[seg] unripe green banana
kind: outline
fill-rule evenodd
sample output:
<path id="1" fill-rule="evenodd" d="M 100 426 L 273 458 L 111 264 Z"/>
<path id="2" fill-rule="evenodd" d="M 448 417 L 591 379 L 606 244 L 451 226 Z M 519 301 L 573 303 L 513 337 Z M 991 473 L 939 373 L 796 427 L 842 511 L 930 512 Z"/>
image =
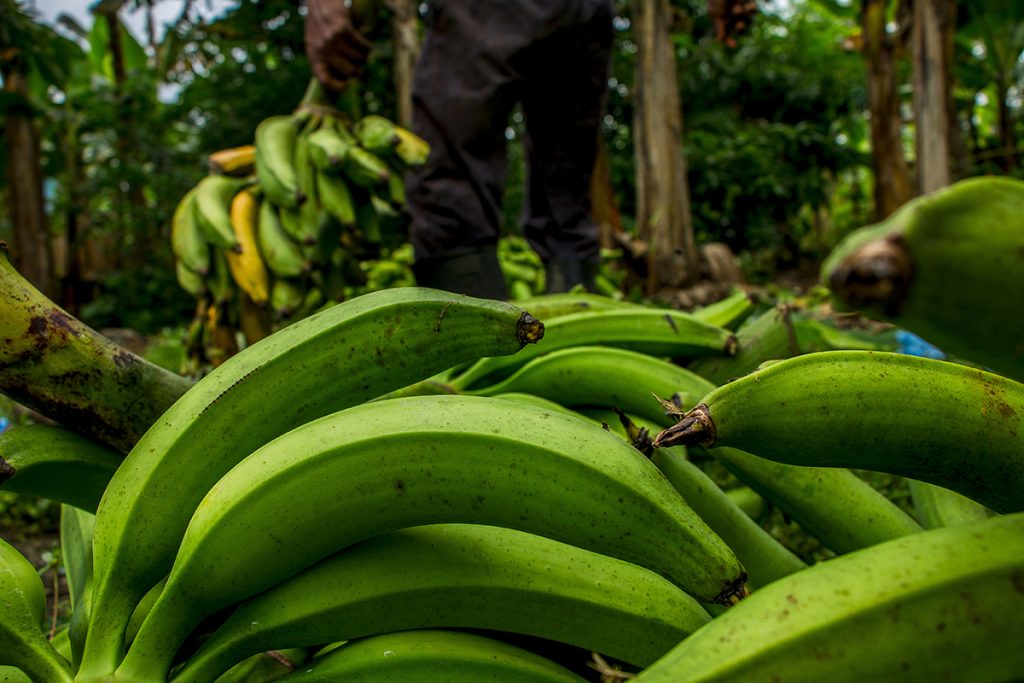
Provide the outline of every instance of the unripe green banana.
<path id="1" fill-rule="evenodd" d="M 765 585 L 777 579 L 800 570 L 806 566 L 803 562 L 742 511 L 701 469 L 688 460 L 685 448 L 652 449 L 651 438 L 659 429 L 655 423 L 605 410 L 582 410 L 583 414 L 608 426 L 614 432 L 624 437 L 635 447 L 648 456 L 688 504 L 735 553 L 747 571 L 751 588 Z"/>
<path id="2" fill-rule="evenodd" d="M 0 641 L 3 645 L 0 649 L 0 665 L 17 667 L 36 683 L 70 683 L 73 679 L 68 663 L 54 649 L 41 630 L 45 608 L 45 594 L 41 580 L 32 564 L 15 548 L 0 538 Z"/>
<path id="3" fill-rule="evenodd" d="M 60 537 L 61 556 L 64 568 L 72 612 L 68 627 L 68 636 L 71 655 L 68 659 L 75 665 L 80 662 L 88 624 L 89 602 L 93 572 L 93 543 L 95 516 L 88 512 L 65 504 L 61 506 Z"/>
<path id="4" fill-rule="evenodd" d="M 104 680 L 120 662 L 124 629 L 137 602 L 170 568 L 188 521 L 202 497 L 223 474 L 251 452 L 287 430 L 331 412 L 360 403 L 480 356 L 512 352 L 542 336 L 543 326 L 529 314 L 509 304 L 421 288 L 403 288 L 364 295 L 300 321 L 241 351 L 196 384 L 159 419 L 129 454 L 108 487 L 96 516 L 94 610 L 80 680 Z"/>
<path id="5" fill-rule="evenodd" d="M 697 375 L 672 363 L 633 351 L 603 347 L 580 346 L 556 351 L 532 360 L 506 379 L 491 386 L 471 393 L 488 396 L 511 392 L 535 394 L 566 406 L 591 406 L 617 407 L 625 412 L 667 425 L 671 423 L 655 396 L 676 396 L 680 405 L 693 405 L 714 386 Z"/>
<path id="6" fill-rule="evenodd" d="M 239 179 L 226 176 L 209 175 L 200 180 L 194 189 L 195 193 L 195 209 L 196 219 L 208 242 L 222 249 L 236 251 L 240 249 L 237 237 L 231 223 L 230 206 L 235 195 L 250 182 L 245 179 Z"/>
<path id="7" fill-rule="evenodd" d="M 737 330 L 744 321 L 754 312 L 755 303 L 750 294 L 741 290 L 735 290 L 726 297 L 716 302 L 693 311 L 692 315 L 698 319 L 713 325 L 733 330 Z"/>
<path id="8" fill-rule="evenodd" d="M 402 140 L 398 135 L 396 123 L 380 115 L 366 115 L 353 126 L 353 132 L 362 147 L 378 155 L 385 156 L 391 154 Z"/>
<path id="9" fill-rule="evenodd" d="M 636 304 L 586 292 L 573 292 L 571 293 L 558 293 L 542 294 L 519 300 L 516 304 L 522 306 L 528 310 L 535 311 L 539 319 L 546 320 L 570 314 L 589 312 L 593 313 L 610 310 L 642 308 Z"/>
<path id="10" fill-rule="evenodd" d="M 172 251 L 176 259 L 181 262 L 192 271 L 200 275 L 205 275 L 209 270 L 209 245 L 199 224 L 196 212 L 196 187 L 187 192 L 177 206 L 172 217 L 171 234 L 171 241 Z"/>
<path id="11" fill-rule="evenodd" d="M 728 488 L 725 493 L 743 512 L 756 521 L 762 520 L 768 508 L 768 505 L 764 498 L 750 487 L 745 485 Z"/>
<path id="12" fill-rule="evenodd" d="M 718 355 L 736 353 L 736 339 L 729 331 L 703 323 L 682 312 L 642 308 L 606 311 L 599 315 L 584 313 L 571 314 L 546 321 L 544 340 L 512 358 L 486 358 L 479 361 L 452 381 L 458 390 L 471 390 L 492 384 L 505 378 L 534 358 L 564 348 L 597 345 L 628 349 L 654 356 L 671 357 Z"/>
<path id="13" fill-rule="evenodd" d="M 258 223 L 258 242 L 261 253 L 269 269 L 275 276 L 280 278 L 297 277 L 303 274 L 307 267 L 299 246 L 288 234 L 284 229 L 277 210 L 271 202 L 265 201 L 260 204 Z"/>
<path id="14" fill-rule="evenodd" d="M 387 530 L 422 524 L 447 523 L 485 524 L 520 529 L 638 564 L 666 577 L 703 602 L 729 604 L 743 594 L 745 574 L 733 553 L 687 506 L 651 463 L 622 440 L 583 420 L 516 403 L 471 396 L 450 395 L 417 397 L 367 403 L 298 427 L 253 453 L 217 482 L 197 508 L 185 534 L 167 584 L 117 672 L 127 680 L 144 680 L 166 669 L 183 639 L 208 614 L 266 589 L 352 543 Z"/>
<path id="15" fill-rule="evenodd" d="M 583 679 L 561 666 L 532 652 L 498 640 L 466 632 L 423 629 L 372 636 L 347 643 L 313 660 L 298 670 L 279 680 L 283 683 L 329 683 L 337 681 L 356 681 L 384 683 L 478 683 L 482 681 L 500 681 L 508 683 L 585 683 Z"/>
<path id="16" fill-rule="evenodd" d="M 318 169 L 316 179 L 320 203 L 327 212 L 343 225 L 350 227 L 356 224 L 356 212 L 351 193 L 344 179 L 337 175 L 333 175 Z"/>
<path id="17" fill-rule="evenodd" d="M 226 303 L 231 301 L 234 296 L 235 288 L 227 261 L 225 252 L 216 249 L 212 255 L 212 264 L 211 273 L 205 282 L 206 288 L 211 298 L 214 303 Z"/>
<path id="18" fill-rule="evenodd" d="M 239 663 L 217 678 L 215 683 L 266 683 L 270 681 L 278 681 L 295 673 L 297 668 L 308 669 L 303 665 L 309 660 L 309 652 L 303 648 L 276 650 L 259 653 Z"/>
<path id="19" fill-rule="evenodd" d="M 17 426 L 0 434 L 0 487 L 13 492 L 34 495 L 69 504 L 94 512 L 106 486 L 124 456 L 61 427 L 34 424 Z"/>
<path id="20" fill-rule="evenodd" d="M 656 445 L 689 444 L 736 447 L 766 458 L 794 465 L 844 467 L 882 471 L 948 487 L 1001 513 L 1024 509 L 1024 385 L 1006 378 L 962 365 L 900 354 L 865 351 L 836 351 L 809 354 L 774 364 L 717 389 L 656 439 Z"/>
<path id="21" fill-rule="evenodd" d="M 301 124 L 290 115 L 268 117 L 258 125 L 255 134 L 256 153 L 255 158 L 256 175 L 267 199 L 279 207 L 293 209 L 298 206 L 302 198 L 298 183 L 294 161 L 294 151 L 296 140 Z"/>
<path id="22" fill-rule="evenodd" d="M 749 321 L 738 330 L 736 336 L 738 350 L 736 354 L 728 357 L 707 357 L 699 358 L 688 364 L 688 368 L 717 385 L 721 385 L 734 378 L 741 377 L 758 368 L 761 363 L 767 360 L 788 358 L 800 353 L 795 332 L 791 321 L 789 307 L 780 305 Z"/>
<path id="23" fill-rule="evenodd" d="M 909 202 L 879 224 L 857 230 L 841 242 L 823 264 L 822 277 L 843 304 L 912 331 L 948 353 L 992 368 L 997 372 L 1024 382 L 1024 315 L 1020 304 L 1024 299 L 1024 180 L 998 177 L 971 178 Z"/>
<path id="24" fill-rule="evenodd" d="M 923 532 L 822 562 L 761 589 L 687 639 L 635 679 L 640 683 L 739 683 L 773 681 L 792 683 L 860 683 L 867 681 L 930 683 L 941 680 L 992 683 L 1017 680 L 1024 669 L 1024 648 L 1020 647 L 1024 623 L 1024 514 L 1019 513 L 972 524 Z"/>
<path id="25" fill-rule="evenodd" d="M 176 279 L 179 284 L 188 294 L 197 299 L 206 294 L 207 290 L 207 285 L 205 280 L 197 273 L 189 268 L 184 262 L 179 260 L 175 262 L 175 273 Z"/>
<path id="26" fill-rule="evenodd" d="M 280 319 L 287 319 L 292 317 L 302 306 L 307 290 L 302 280 L 290 278 L 278 278 L 273 281 L 270 302 L 271 311 Z"/>
<path id="27" fill-rule="evenodd" d="M 335 555 L 239 605 L 195 653 L 174 679 L 175 683 L 207 681 L 238 659 L 279 645 L 308 645 L 418 628 L 479 628 L 535 636 L 593 650 L 639 666 L 650 664 L 684 638 L 710 621 L 708 613 L 691 597 L 657 574 L 632 564 L 521 531 L 474 524 L 441 524 L 400 530 L 375 537 Z"/>
<path id="28" fill-rule="evenodd" d="M 908 482 L 913 502 L 915 515 L 923 527 L 929 529 L 981 521 L 991 516 L 991 512 L 982 505 L 960 494 L 942 487 L 911 479 Z"/>
<path id="29" fill-rule="evenodd" d="M 33 680 L 18 667 L 0 665 L 0 683 L 33 683 Z"/>
<path id="30" fill-rule="evenodd" d="M 316 169 L 312 162 L 312 153 L 309 138 L 320 126 L 324 119 L 322 115 L 313 112 L 302 126 L 296 138 L 294 150 L 293 161 L 295 168 L 297 186 L 302 197 L 302 201 L 307 204 L 311 203 L 315 205 L 319 203 L 316 185 Z"/>
<path id="31" fill-rule="evenodd" d="M 353 146 L 341 161 L 341 169 L 344 175 L 357 185 L 361 187 L 371 189 L 387 183 L 390 173 L 388 166 L 381 158 L 369 151 L 357 146 Z"/>
<path id="32" fill-rule="evenodd" d="M 344 161 L 350 152 L 356 145 L 353 139 L 347 137 L 341 133 L 335 125 L 326 125 L 310 135 L 309 140 L 310 158 L 313 164 L 318 170 L 335 174 L 340 172 Z"/>
<path id="33" fill-rule="evenodd" d="M 794 466 L 765 459 L 737 449 L 722 447 L 708 452 L 737 478 L 785 513 L 806 532 L 836 553 L 845 553 L 921 531 L 921 527 L 909 515 L 865 481 L 846 468 Z"/>

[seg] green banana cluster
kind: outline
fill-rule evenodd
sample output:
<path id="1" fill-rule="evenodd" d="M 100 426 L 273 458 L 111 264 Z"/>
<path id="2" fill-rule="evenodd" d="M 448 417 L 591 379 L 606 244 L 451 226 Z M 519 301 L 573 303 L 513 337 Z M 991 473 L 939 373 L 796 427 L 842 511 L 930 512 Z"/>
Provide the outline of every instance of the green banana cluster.
<path id="1" fill-rule="evenodd" d="M 215 365 L 235 352 L 232 339 L 218 339 L 218 325 L 240 330 L 251 344 L 274 330 L 335 303 L 369 291 L 413 283 L 409 259 L 389 257 L 401 244 L 394 234 L 405 206 L 404 175 L 409 168 L 425 163 L 429 150 L 424 140 L 380 115 L 353 117 L 327 106 L 321 89 L 312 86 L 295 113 L 270 117 L 257 126 L 254 145 L 215 153 L 210 160 L 211 172 L 180 200 L 172 220 L 171 241 L 179 284 L 199 301 L 190 347 L 194 367 L 205 360 Z"/>

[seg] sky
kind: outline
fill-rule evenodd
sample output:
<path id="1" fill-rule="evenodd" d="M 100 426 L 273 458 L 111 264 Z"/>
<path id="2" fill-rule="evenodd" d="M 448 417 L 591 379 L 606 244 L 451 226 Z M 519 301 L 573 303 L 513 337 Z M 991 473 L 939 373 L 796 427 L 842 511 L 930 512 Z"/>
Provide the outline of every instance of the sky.
<path id="1" fill-rule="evenodd" d="M 89 8 L 94 4 L 93 0 L 28 0 L 27 5 L 34 8 L 43 20 L 52 25 L 60 14 L 66 13 L 73 17 L 87 29 L 91 26 L 92 20 Z M 180 14 L 184 0 L 157 0 L 154 10 L 157 28 L 158 40 L 162 34 L 162 25 L 173 21 Z M 146 39 L 146 18 L 144 10 L 134 12 L 122 12 L 121 17 L 139 42 L 145 45 Z M 197 0 L 194 4 L 194 10 L 207 17 L 219 14 L 226 8 L 235 4 L 237 0 Z"/>

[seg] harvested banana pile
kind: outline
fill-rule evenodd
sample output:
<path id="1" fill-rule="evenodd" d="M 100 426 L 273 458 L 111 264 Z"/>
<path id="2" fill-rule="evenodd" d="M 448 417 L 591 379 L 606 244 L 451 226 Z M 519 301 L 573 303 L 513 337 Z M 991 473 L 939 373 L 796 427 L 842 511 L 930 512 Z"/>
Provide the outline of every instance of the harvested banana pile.
<path id="1" fill-rule="evenodd" d="M 0 435 L 0 484 L 62 502 L 62 555 L 73 607 L 69 622 L 48 638 L 41 578 L 19 552 L 0 542 L 0 681 L 97 682 L 523 681 L 762 682 L 962 681 L 1000 683 L 1020 679 L 1024 659 L 1024 383 L 991 370 L 1015 343 L 974 344 L 937 315 L 928 320 L 963 362 L 896 354 L 852 333 L 821 334 L 821 322 L 792 307 L 755 302 L 742 292 L 688 314 L 590 294 L 540 295 L 509 303 L 405 286 L 364 294 L 310 316 L 241 351 L 185 390 L 125 455 L 52 426 L 18 427 Z M 944 261 L 927 253 L 961 234 L 939 220 L 913 221 L 920 204 L 892 222 L 851 238 L 862 244 L 881 238 L 913 253 L 913 272 L 890 315 L 917 327 L 918 297 Z M 983 189 L 1024 210 L 1024 182 L 998 180 L 954 187 L 922 202 L 974 215 L 966 199 Z M 1011 255 L 1024 249 L 1023 210 L 977 245 Z M 966 272 L 958 285 L 974 294 L 994 277 L 1024 282 L 1024 261 L 1007 259 L 1002 273 Z M 865 252 L 841 247 L 835 262 L 874 276 L 896 273 L 890 261 L 865 266 Z M 865 473 L 888 473 L 909 486 L 909 502 L 871 484 Z M 895 290 L 839 273 L 837 296 L 849 295 L 851 282 L 878 296 Z M 764 511 L 786 516 L 800 536 L 778 534 Z M 984 299 L 969 297 L 979 324 L 990 324 Z M 822 555 L 803 553 L 797 540 L 820 543 Z"/>

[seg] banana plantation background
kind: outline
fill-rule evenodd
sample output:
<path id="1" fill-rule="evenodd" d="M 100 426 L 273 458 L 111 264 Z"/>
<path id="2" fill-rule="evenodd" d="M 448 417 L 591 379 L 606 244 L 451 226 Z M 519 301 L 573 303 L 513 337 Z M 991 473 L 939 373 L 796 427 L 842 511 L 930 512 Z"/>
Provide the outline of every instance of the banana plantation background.
<path id="1" fill-rule="evenodd" d="M 847 231 L 893 211 L 916 193 L 984 172 L 1020 175 L 1021 87 L 1024 80 L 1024 6 L 1012 0 L 874 0 L 762 2 L 749 30 L 732 47 L 716 42 L 704 1 L 637 0 L 620 3 L 604 133 L 607 174 L 594 196 L 605 227 L 656 245 L 667 262 L 654 269 L 654 284 L 677 286 L 695 279 L 693 245 L 722 241 L 739 255 L 748 280 L 761 281 L 823 255 Z M 174 281 L 168 222 L 177 200 L 206 173 L 205 155 L 218 149 L 250 143 L 256 124 L 269 115 L 289 112 L 300 99 L 309 74 L 303 48 L 303 12 L 286 0 L 240 1 L 207 20 L 194 0 L 163 0 L 181 7 L 171 24 L 155 21 L 154 0 L 104 0 L 91 5 L 91 24 L 65 16 L 46 24 L 32 3 L 3 0 L 0 39 L 3 193 L 0 233 L 22 273 L 74 313 L 96 327 L 126 327 L 148 334 L 184 323 L 194 304 Z M 379 5 L 370 33 L 377 46 L 360 88 L 366 109 L 402 121 L 418 26 L 416 4 L 395 0 Z M 506 230 L 516 232 L 523 177 L 516 116 L 510 123 L 512 170 L 507 194 Z M 942 40 L 922 45 L 915 30 L 932 22 Z M 124 28 L 126 19 L 142 17 L 148 29 L 139 36 Z M 648 151 L 667 147 L 674 153 L 654 159 Z"/>

